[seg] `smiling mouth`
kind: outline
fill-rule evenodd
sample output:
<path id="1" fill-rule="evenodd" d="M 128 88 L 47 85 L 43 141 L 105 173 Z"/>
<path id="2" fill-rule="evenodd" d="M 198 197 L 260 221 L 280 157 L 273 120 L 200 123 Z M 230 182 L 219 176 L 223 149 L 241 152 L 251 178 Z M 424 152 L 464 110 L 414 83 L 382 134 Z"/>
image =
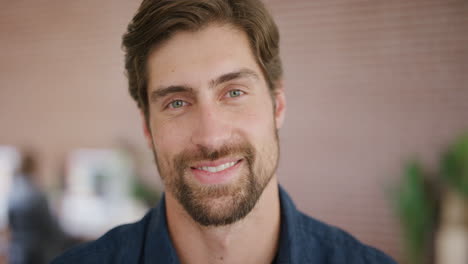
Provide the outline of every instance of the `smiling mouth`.
<path id="1" fill-rule="evenodd" d="M 194 169 L 207 172 L 214 173 L 220 172 L 230 168 L 242 161 L 243 160 L 241 158 L 240 160 L 228 162 L 221 164 L 217 166 L 208 166 L 192 167 L 190 168 Z"/>

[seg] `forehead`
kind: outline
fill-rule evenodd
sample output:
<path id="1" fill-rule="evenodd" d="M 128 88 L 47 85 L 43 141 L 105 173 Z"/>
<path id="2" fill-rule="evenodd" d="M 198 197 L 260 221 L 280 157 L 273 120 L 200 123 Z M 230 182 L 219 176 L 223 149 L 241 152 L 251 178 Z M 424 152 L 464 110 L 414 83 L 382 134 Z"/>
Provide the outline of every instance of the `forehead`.
<path id="1" fill-rule="evenodd" d="M 241 68 L 249 69 L 255 72 L 263 78 L 262 73 L 252 53 L 247 36 L 244 32 L 229 25 L 219 25 L 215 24 L 207 26 L 200 30 L 194 32 L 184 31 L 175 33 L 169 40 L 165 42 L 150 54 L 148 61 L 148 88 L 150 91 L 159 86 L 166 86 L 175 84 L 188 84 L 195 87 L 206 84 L 206 81 L 215 78 L 228 72 L 232 72 Z"/>

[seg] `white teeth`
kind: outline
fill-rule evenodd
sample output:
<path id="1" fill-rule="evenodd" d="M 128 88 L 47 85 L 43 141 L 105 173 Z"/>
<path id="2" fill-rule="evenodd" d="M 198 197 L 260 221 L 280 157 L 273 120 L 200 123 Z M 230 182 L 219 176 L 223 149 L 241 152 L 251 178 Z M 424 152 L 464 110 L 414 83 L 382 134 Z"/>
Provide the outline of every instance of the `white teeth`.
<path id="1" fill-rule="evenodd" d="M 214 173 L 217 172 L 222 171 L 235 165 L 237 163 L 235 162 L 229 162 L 215 167 L 211 167 L 205 166 L 197 168 L 197 169 L 206 171 Z"/>

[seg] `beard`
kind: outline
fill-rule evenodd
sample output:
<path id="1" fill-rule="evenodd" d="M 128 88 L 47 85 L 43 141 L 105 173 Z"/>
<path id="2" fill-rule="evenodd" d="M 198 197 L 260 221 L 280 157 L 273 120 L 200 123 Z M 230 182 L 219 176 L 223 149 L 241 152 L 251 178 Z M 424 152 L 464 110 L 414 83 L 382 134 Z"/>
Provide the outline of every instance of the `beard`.
<path id="1" fill-rule="evenodd" d="M 217 149 L 209 149 L 205 147 L 200 147 L 195 150 L 186 150 L 178 154 L 173 158 L 171 163 L 162 164 L 154 150 L 154 154 L 159 173 L 166 187 L 167 191 L 171 192 L 193 220 L 203 226 L 218 226 L 229 225 L 242 219 L 251 212 L 276 171 L 279 157 L 278 133 L 274 129 L 274 141 L 269 147 L 273 149 L 263 151 L 263 155 L 259 155 L 254 146 L 245 140 L 237 143 L 226 144 Z M 192 169 L 189 165 L 202 161 L 213 161 L 227 157 L 239 157 L 242 163 L 237 177 L 227 184 L 201 185 L 190 173 Z"/>

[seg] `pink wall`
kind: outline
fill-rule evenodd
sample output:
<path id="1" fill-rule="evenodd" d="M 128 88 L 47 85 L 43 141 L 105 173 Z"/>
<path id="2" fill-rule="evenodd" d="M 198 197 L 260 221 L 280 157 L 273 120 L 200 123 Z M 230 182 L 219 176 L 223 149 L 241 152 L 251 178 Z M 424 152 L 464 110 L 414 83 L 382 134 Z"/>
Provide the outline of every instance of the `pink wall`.
<path id="1" fill-rule="evenodd" d="M 455 136 L 468 127 L 468 2 L 461 0 L 374 1 L 364 0 L 342 1 L 337 0 L 293 1 L 268 0 L 267 4 L 276 18 L 282 35 L 281 43 L 288 103 L 286 122 L 281 132 L 282 157 L 278 176 L 302 210 L 313 216 L 344 228 L 366 242 L 381 248 L 397 258 L 400 254 L 398 225 L 391 212 L 383 188 L 399 177 L 403 161 L 417 156 L 435 169 L 439 153 Z M 120 48 L 120 38 L 139 1 L 74 1 L 39 0 L 4 2 L 0 11 L 0 144 L 29 145 L 37 148 L 41 154 L 41 175 L 45 186 L 50 188 L 57 180 L 60 163 L 67 152 L 78 147 L 112 147 L 118 139 L 124 138 L 136 145 L 144 158 L 143 166 L 156 182 L 158 178 L 142 136 L 138 111 L 128 95 L 123 69 L 123 54 Z"/>

